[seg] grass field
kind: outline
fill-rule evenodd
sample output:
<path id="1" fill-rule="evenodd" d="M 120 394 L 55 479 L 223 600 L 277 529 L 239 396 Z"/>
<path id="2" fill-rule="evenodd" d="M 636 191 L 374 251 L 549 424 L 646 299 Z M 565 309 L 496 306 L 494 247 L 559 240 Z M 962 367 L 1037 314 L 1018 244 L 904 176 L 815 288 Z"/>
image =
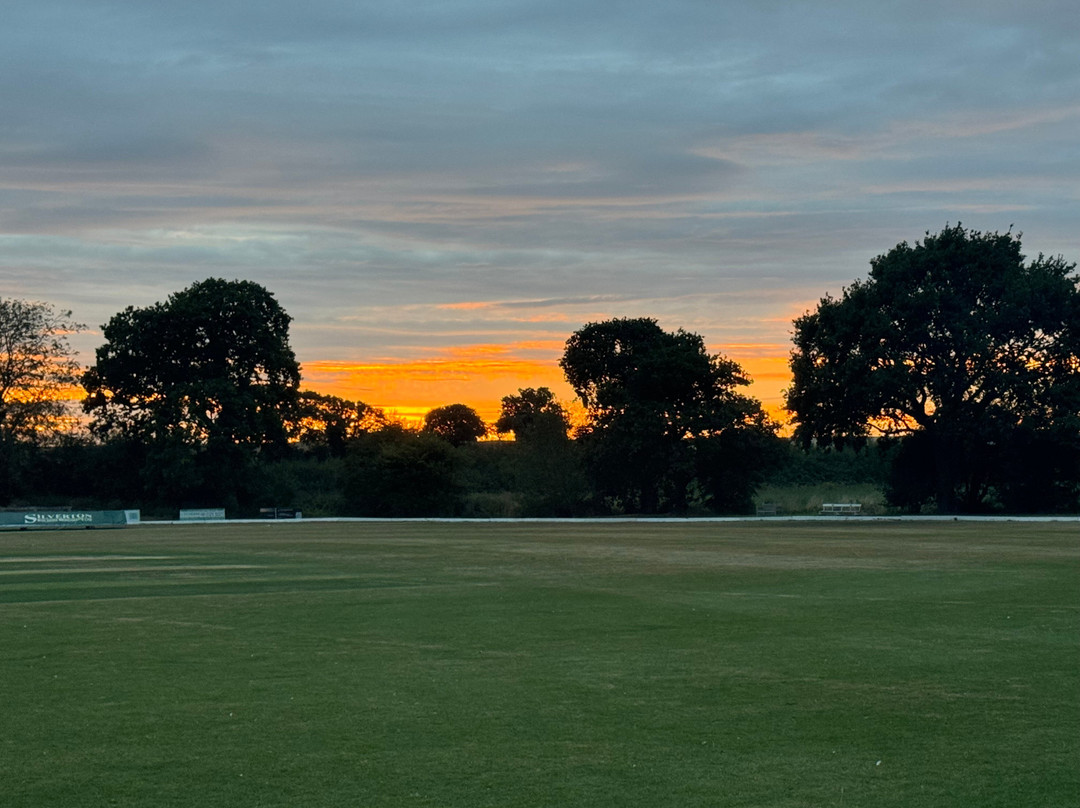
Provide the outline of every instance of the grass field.
<path id="1" fill-rule="evenodd" d="M 0 534 L 0 805 L 15 806 L 674 806 L 1062 806 L 1080 806 L 1080 530 L 1075 523 L 748 523 L 663 524 L 285 523 Z"/>

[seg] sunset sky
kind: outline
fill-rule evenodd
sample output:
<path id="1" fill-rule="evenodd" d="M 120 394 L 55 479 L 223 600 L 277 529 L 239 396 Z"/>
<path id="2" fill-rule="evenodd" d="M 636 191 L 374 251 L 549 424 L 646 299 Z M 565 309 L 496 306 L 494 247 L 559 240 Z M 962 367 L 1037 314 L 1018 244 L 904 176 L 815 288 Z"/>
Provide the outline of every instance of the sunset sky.
<path id="1" fill-rule="evenodd" d="M 82 362 L 90 363 L 104 321 L 128 305 L 147 306 L 205 277 L 250 279 L 268 287 L 294 319 L 290 338 L 304 369 L 305 386 L 412 415 L 441 404 L 465 402 L 493 419 L 502 396 L 543 384 L 570 398 L 556 363 L 568 336 L 587 321 L 653 315 L 665 329 L 686 328 L 742 364 L 756 380 L 750 391 L 772 409 L 781 403 L 792 318 L 867 271 L 870 258 L 958 220 L 977 230 L 1021 230 L 1026 250 L 1080 259 L 1080 15 L 1073 0 L 819 1 L 456 0 L 393 2 L 188 0 L 172 3 L 39 0 L 5 5 L 0 48 L 0 296 L 49 301 L 92 328 L 75 340 Z"/>

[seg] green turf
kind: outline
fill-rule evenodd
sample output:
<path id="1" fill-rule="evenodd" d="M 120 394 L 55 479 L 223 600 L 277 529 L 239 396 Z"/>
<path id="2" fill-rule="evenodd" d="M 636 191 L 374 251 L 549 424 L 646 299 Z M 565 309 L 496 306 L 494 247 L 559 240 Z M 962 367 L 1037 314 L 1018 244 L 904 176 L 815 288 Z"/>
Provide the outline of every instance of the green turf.
<path id="1" fill-rule="evenodd" d="M 1076 524 L 848 523 L 557 524 L 553 525 L 393 523 L 141 527 L 127 530 L 0 534 L 0 805 L 17 806 L 725 806 L 1072 806 L 1080 804 L 1080 533 Z"/>

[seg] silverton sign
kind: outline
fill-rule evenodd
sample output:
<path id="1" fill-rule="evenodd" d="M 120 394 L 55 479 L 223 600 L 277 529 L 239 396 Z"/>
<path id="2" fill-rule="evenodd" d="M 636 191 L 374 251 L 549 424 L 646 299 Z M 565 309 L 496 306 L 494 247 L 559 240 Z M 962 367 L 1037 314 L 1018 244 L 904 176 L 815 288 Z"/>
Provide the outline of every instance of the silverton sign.
<path id="1" fill-rule="evenodd" d="M 140 515 L 138 510 L 98 511 L 61 511 L 39 510 L 0 511 L 0 528 L 17 529 L 120 527 L 140 521 Z"/>
<path id="2" fill-rule="evenodd" d="M 89 512 L 38 512 L 23 514 L 23 523 L 27 525 L 38 524 L 44 525 L 49 524 L 94 524 L 94 515 Z"/>

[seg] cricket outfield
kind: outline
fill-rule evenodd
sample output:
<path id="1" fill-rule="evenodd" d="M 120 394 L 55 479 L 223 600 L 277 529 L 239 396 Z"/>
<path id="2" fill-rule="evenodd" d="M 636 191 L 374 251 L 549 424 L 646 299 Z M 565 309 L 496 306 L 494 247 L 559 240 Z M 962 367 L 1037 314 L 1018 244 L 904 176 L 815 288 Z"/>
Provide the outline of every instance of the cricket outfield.
<path id="1" fill-rule="evenodd" d="M 1066 806 L 1080 804 L 1080 531 L 1075 523 L 873 522 L 565 523 L 301 523 L 152 525 L 116 530 L 0 533 L 0 770 L 5 808 L 124 806 L 729 806 Z"/>

